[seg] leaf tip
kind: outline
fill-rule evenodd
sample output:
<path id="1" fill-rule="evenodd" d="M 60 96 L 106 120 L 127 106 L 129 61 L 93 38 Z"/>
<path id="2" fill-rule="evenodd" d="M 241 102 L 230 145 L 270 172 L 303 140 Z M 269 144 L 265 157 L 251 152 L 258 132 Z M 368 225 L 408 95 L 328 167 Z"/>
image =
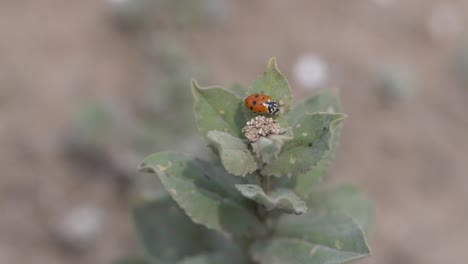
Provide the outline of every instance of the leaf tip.
<path id="1" fill-rule="evenodd" d="M 365 256 L 372 256 L 373 254 L 372 250 L 369 245 L 368 239 L 365 232 L 364 233 L 364 229 L 363 231 L 361 226 L 360 229 L 361 227 L 361 231 L 363 234 L 363 236 L 365 247 L 363 254 Z"/>
<path id="2" fill-rule="evenodd" d="M 138 171 L 143 172 L 150 173 L 154 172 L 154 169 L 143 161 L 137 168 Z"/>
<path id="3" fill-rule="evenodd" d="M 340 124 L 343 120 L 347 118 L 347 115 L 343 113 L 338 113 L 337 115 L 336 113 L 336 119 L 333 121 L 333 125 L 336 126 Z"/>
<path id="4" fill-rule="evenodd" d="M 199 89 L 199 85 L 195 79 L 192 79 L 191 82 L 192 88 L 195 89 Z"/>
<path id="5" fill-rule="evenodd" d="M 201 89 L 198 83 L 195 79 L 192 79 L 191 82 L 192 93 L 195 99 L 195 101 L 197 101 L 198 96 L 200 92 L 200 88 Z"/>
<path id="6" fill-rule="evenodd" d="M 274 57 L 271 57 L 268 63 L 268 65 L 267 69 L 270 70 L 275 70 L 279 71 L 278 69 L 276 57 L 272 56 Z"/>

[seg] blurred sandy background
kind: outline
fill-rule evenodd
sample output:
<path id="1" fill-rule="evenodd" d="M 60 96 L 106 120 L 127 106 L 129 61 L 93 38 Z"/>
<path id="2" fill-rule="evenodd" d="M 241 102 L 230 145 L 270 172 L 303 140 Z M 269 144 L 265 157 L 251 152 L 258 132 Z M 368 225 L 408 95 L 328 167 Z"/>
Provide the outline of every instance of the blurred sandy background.
<path id="1" fill-rule="evenodd" d="M 280 68 L 291 82 L 297 100 L 314 93 L 317 88 L 338 87 L 347 117 L 338 153 L 328 180 L 357 183 L 376 202 L 376 224 L 369 240 L 374 254 L 361 263 L 466 263 L 468 242 L 468 48 L 465 44 L 468 34 L 468 1 L 388 0 L 218 1 L 156 1 L 153 7 L 126 6 L 133 1 L 115 0 L 82 0 L 78 1 L 50 0 L 0 0 L 0 162 L 2 170 L 0 180 L 0 263 L 109 263 L 119 257 L 140 252 L 129 218 L 127 197 L 128 185 L 141 158 L 150 153 L 172 147 L 194 152 L 201 141 L 193 132 L 189 79 L 196 76 L 200 84 L 229 86 L 237 81 L 248 86 L 263 71 L 269 58 L 276 55 Z"/>

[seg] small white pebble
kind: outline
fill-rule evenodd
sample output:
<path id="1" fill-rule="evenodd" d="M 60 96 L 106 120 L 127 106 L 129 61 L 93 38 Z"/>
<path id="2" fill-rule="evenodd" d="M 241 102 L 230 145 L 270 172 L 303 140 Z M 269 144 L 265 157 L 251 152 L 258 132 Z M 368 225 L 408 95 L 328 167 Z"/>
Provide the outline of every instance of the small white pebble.
<path id="1" fill-rule="evenodd" d="M 316 89 L 321 87 L 327 83 L 329 73 L 327 64 L 321 57 L 311 54 L 300 56 L 294 67 L 294 74 L 295 78 L 303 89 L 310 90 Z"/>
<path id="2" fill-rule="evenodd" d="M 95 242 L 103 225 L 103 217 L 104 217 L 102 209 L 92 206 L 83 206 L 71 210 L 64 215 L 55 226 L 54 235 L 58 240 L 70 249 L 80 251 L 87 249 Z"/>

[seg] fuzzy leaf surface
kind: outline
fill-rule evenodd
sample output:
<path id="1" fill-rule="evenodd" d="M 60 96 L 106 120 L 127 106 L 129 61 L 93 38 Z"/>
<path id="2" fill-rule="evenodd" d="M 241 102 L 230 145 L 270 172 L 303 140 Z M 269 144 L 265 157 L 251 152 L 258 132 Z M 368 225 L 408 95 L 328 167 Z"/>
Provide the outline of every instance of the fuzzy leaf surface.
<path id="1" fill-rule="evenodd" d="M 292 180 L 288 182 L 287 187 L 294 189 L 295 193 L 301 197 L 305 197 L 316 185 L 322 181 L 322 178 L 326 173 L 335 155 L 341 132 L 341 127 L 339 124 L 332 134 L 330 150 L 326 154 L 322 160 L 313 168 L 309 171 L 295 176 Z M 322 91 L 317 95 L 311 98 L 305 100 L 294 107 L 289 116 L 289 123 L 291 126 L 295 126 L 300 117 L 306 113 L 323 112 L 341 112 L 341 105 L 339 99 L 332 90 L 327 89 Z"/>
<path id="2" fill-rule="evenodd" d="M 199 87 L 197 83 L 193 80 L 192 84 L 192 88 L 195 100 L 195 117 L 200 132 L 206 139 L 208 131 L 215 130 L 226 132 L 236 137 L 241 137 L 241 130 L 246 122 L 242 110 L 243 104 L 241 99 L 232 92 L 226 89 L 219 87 L 213 87 L 203 88 Z"/>
<path id="3" fill-rule="evenodd" d="M 240 98 L 243 99 L 247 96 L 248 96 L 248 92 L 249 88 L 248 87 L 243 85 L 239 83 L 233 83 L 235 84 L 231 85 L 230 90 L 236 95 Z"/>
<path id="4" fill-rule="evenodd" d="M 306 173 L 300 174 L 293 178 L 289 183 L 288 187 L 293 188 L 296 194 L 302 197 L 306 197 L 318 184 L 322 182 L 322 178 L 326 173 L 335 155 L 337 145 L 340 137 L 341 131 L 341 127 L 340 125 L 335 128 L 334 134 L 333 132 L 331 142 L 331 147 L 322 160 L 316 166 Z"/>
<path id="5" fill-rule="evenodd" d="M 282 103 L 279 115 L 283 116 L 289 112 L 291 108 L 292 98 L 292 92 L 288 82 L 284 75 L 279 71 L 275 58 L 271 58 L 268 64 L 266 71 L 254 81 L 248 93 L 250 94 L 259 93 L 263 93 L 271 97 L 272 101 L 277 101 Z M 244 112 L 248 120 L 257 115 L 247 110 Z M 281 121 L 281 125 L 285 125 Z"/>
<path id="6" fill-rule="evenodd" d="M 241 195 L 236 193 L 235 187 L 230 184 L 222 184 L 224 182 L 240 184 L 244 183 L 244 179 L 240 178 L 230 177 L 229 181 L 223 181 L 223 175 L 211 175 L 204 169 L 200 163 L 190 157 L 182 154 L 170 152 L 161 152 L 152 155 L 145 159 L 140 166 L 140 170 L 146 172 L 152 172 L 158 175 L 163 185 L 180 207 L 184 209 L 187 215 L 195 222 L 216 230 L 230 232 L 236 234 L 244 234 L 259 224 L 258 220 L 254 214 L 250 203 Z"/>
<path id="7" fill-rule="evenodd" d="M 287 216 L 280 218 L 275 232 L 271 238 L 259 240 L 252 245 L 250 252 L 254 259 L 261 264 L 281 263 L 300 264 L 306 263 L 311 264 L 334 264 L 343 263 L 358 259 L 369 255 L 370 251 L 362 231 L 359 226 L 350 218 L 345 216 L 332 214 L 322 215 L 308 213 L 300 216 Z"/>
<path id="8" fill-rule="evenodd" d="M 238 264 L 247 263 L 245 259 L 239 255 L 234 255 L 229 252 L 211 252 L 213 253 L 208 253 L 197 255 L 199 256 L 190 257 L 178 262 L 177 264 L 221 264 L 219 263 L 228 264 Z"/>
<path id="9" fill-rule="evenodd" d="M 333 186 L 325 186 L 315 187 L 305 198 L 309 207 L 313 210 L 330 213 L 342 213 L 348 215 L 354 219 L 363 229 L 364 231 L 368 231 L 373 221 L 373 205 L 371 201 L 353 185 L 335 185 Z"/>
<path id="10" fill-rule="evenodd" d="M 290 126 L 294 126 L 298 121 L 304 114 L 309 114 L 318 112 L 337 113 L 341 113 L 341 104 L 339 99 L 335 92 L 329 89 L 324 89 L 314 96 L 306 99 L 296 104 L 289 114 L 288 122 Z"/>
<path id="11" fill-rule="evenodd" d="M 267 137 L 261 137 L 255 142 L 251 144 L 253 150 L 256 154 L 257 158 L 261 160 L 264 163 L 271 163 L 275 159 L 277 159 L 279 155 L 284 144 L 289 141 L 293 139 L 292 132 L 287 133 L 289 134 L 281 135 L 270 135 Z"/>
<path id="12" fill-rule="evenodd" d="M 278 158 L 265 166 L 262 170 L 263 175 L 281 176 L 285 175 L 289 177 L 302 174 L 307 172 L 316 166 L 324 157 L 330 149 L 331 145 L 331 139 L 336 127 L 346 116 L 342 114 L 316 113 L 311 114 L 306 114 L 299 119 L 297 123 L 293 128 L 294 139 L 288 142 L 284 145 Z"/>
<path id="13" fill-rule="evenodd" d="M 223 165 L 228 172 L 237 176 L 244 176 L 258 169 L 257 163 L 254 157 L 251 152 L 243 141 L 238 138 L 234 137 L 228 133 L 219 131 L 209 131 L 207 135 L 209 140 L 218 151 Z"/>
<path id="14" fill-rule="evenodd" d="M 307 211 L 306 203 L 302 200 L 294 193 L 290 190 L 286 189 L 279 189 L 275 190 L 268 194 L 266 194 L 260 186 L 252 184 L 247 184 L 241 185 L 239 184 L 235 187 L 247 198 L 253 200 L 265 206 L 266 210 L 270 211 L 276 209 L 289 214 L 294 214 L 298 215 L 303 214 Z"/>
<path id="15" fill-rule="evenodd" d="M 176 261 L 185 257 L 197 254 L 213 248 L 210 242 L 210 237 L 216 235 L 215 231 L 210 230 L 203 226 L 193 223 L 187 215 L 181 210 L 169 195 L 165 198 L 150 202 L 139 202 L 133 204 L 132 213 L 135 227 L 138 235 L 148 255 L 155 259 L 163 262 L 170 261 Z M 197 244 L 192 243 L 193 239 L 197 241 Z"/>

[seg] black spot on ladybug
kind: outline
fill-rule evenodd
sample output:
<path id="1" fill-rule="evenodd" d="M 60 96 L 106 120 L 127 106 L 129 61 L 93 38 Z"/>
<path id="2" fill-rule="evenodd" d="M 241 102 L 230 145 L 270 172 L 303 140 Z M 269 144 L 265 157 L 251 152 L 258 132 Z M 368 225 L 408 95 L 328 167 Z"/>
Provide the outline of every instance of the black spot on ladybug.
<path id="1" fill-rule="evenodd" d="M 257 94 L 256 93 L 255 98 L 258 98 L 259 96 L 259 94 Z"/>
<path id="2" fill-rule="evenodd" d="M 265 100 L 265 96 L 263 96 L 262 99 Z"/>
<path id="3" fill-rule="evenodd" d="M 257 104 L 257 101 L 254 101 L 252 102 L 254 106 L 255 105 Z"/>
<path id="4" fill-rule="evenodd" d="M 314 145 L 311 143 L 309 143 L 308 146 L 311 147 Z"/>
<path id="5" fill-rule="evenodd" d="M 253 107 L 250 107 L 250 110 L 253 110 Z"/>

